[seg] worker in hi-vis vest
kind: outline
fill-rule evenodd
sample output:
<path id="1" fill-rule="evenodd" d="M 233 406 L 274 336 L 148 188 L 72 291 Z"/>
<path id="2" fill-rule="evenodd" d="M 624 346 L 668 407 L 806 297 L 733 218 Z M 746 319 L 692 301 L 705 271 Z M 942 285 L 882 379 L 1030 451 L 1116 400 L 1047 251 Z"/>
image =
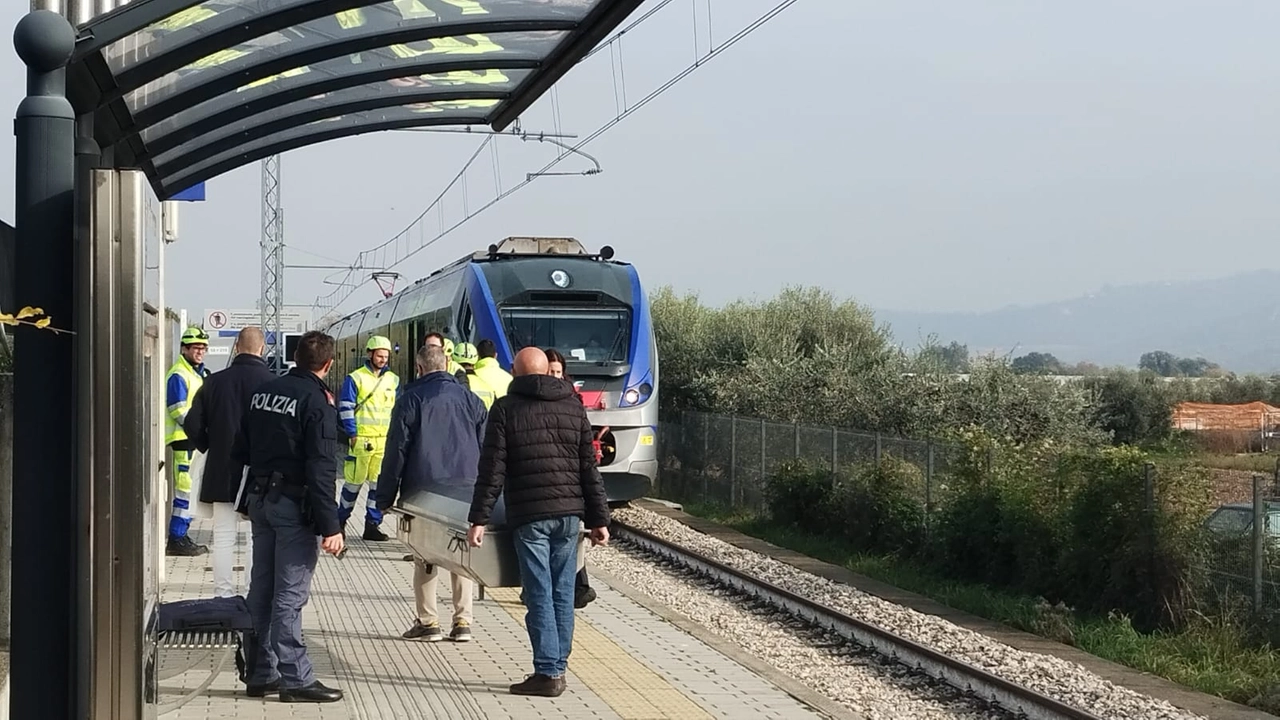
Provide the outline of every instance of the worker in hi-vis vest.
<path id="1" fill-rule="evenodd" d="M 487 339 L 482 339 L 475 345 L 479 357 L 474 366 L 474 374 L 480 376 L 493 390 L 498 398 L 504 397 L 513 378 L 511 374 L 507 372 L 502 368 L 497 359 L 497 347 L 494 341 Z"/>
<path id="2" fill-rule="evenodd" d="M 468 387 L 483 403 L 487 412 L 499 396 L 496 390 L 481 376 L 477 374 L 475 365 L 479 359 L 476 347 L 470 343 L 463 342 L 457 344 L 452 351 L 452 360 L 460 366 L 466 375 Z M 507 388 L 503 387 L 503 395 Z"/>
<path id="3" fill-rule="evenodd" d="M 195 556 L 207 553 L 207 547 L 193 542 L 188 536 L 191 519 L 192 488 L 191 465 L 195 449 L 182 428 L 192 401 L 209 372 L 204 365 L 204 358 L 208 348 L 209 337 L 201 328 L 192 326 L 185 330 L 180 339 L 181 355 L 169 370 L 166 379 L 166 429 L 165 442 L 172 451 L 174 494 L 166 550 L 168 556 Z"/>
<path id="4" fill-rule="evenodd" d="M 388 368 L 393 344 L 385 336 L 371 336 L 366 345 L 368 361 L 346 377 L 339 394 L 337 406 L 340 422 L 349 439 L 349 450 L 344 463 L 344 481 L 338 513 L 339 523 L 344 533 L 362 485 L 367 484 L 366 515 L 363 539 L 371 541 L 385 541 L 389 537 L 381 531 L 382 512 L 376 507 L 377 478 L 381 468 L 393 406 L 399 394 L 400 384 L 399 377 Z"/>

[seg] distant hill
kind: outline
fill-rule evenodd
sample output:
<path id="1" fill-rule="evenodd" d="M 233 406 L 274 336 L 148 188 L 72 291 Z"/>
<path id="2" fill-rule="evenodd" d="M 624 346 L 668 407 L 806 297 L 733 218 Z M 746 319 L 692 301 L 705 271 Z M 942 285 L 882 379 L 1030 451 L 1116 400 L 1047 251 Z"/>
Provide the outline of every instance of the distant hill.
<path id="1" fill-rule="evenodd" d="M 931 333 L 943 344 L 955 341 L 968 345 L 972 355 L 993 351 L 1021 355 L 1034 351 L 1050 353 L 1065 362 L 1091 361 L 1100 365 L 1136 366 L 1141 353 L 1161 349 L 1179 356 L 1202 356 L 1236 373 L 1267 373 L 1280 370 L 1280 272 L 1267 270 L 1203 281 L 1146 284 L 1111 288 L 1071 300 L 1028 306 L 1013 306 L 982 313 L 929 313 L 877 310 L 877 320 L 889 324 L 898 342 L 912 348 Z"/>

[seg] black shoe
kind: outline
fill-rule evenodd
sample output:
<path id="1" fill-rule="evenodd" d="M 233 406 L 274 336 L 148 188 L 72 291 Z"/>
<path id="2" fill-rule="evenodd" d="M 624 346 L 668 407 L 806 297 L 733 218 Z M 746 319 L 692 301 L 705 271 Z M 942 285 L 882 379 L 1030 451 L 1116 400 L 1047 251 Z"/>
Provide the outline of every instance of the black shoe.
<path id="1" fill-rule="evenodd" d="M 575 592 L 575 600 L 574 605 L 575 609 L 582 609 L 597 598 L 596 592 L 593 588 L 588 587 L 584 588 L 577 588 Z"/>
<path id="2" fill-rule="evenodd" d="M 408 630 L 401 635 L 403 639 L 427 642 L 437 642 L 445 638 L 442 630 L 438 624 L 426 625 L 422 624 L 420 620 L 415 620 L 414 625 Z"/>
<path id="3" fill-rule="evenodd" d="M 378 525 L 370 523 L 366 523 L 362 538 L 367 541 L 380 542 L 386 541 L 390 538 L 381 531 Z"/>
<path id="4" fill-rule="evenodd" d="M 185 557 L 193 557 L 202 555 L 208 553 L 208 548 L 203 545 L 199 545 L 195 543 L 187 536 L 179 538 L 171 536 L 168 540 L 166 550 L 166 556 Z"/>
<path id="5" fill-rule="evenodd" d="M 566 682 L 564 677 L 554 678 L 540 674 L 533 674 L 520 683 L 512 684 L 509 689 L 512 694 L 519 695 L 549 697 L 558 697 L 566 690 Z"/>
<path id="6" fill-rule="evenodd" d="M 264 685 L 260 685 L 246 684 L 246 694 L 248 697 L 259 698 L 278 692 L 280 688 L 280 681 L 278 679 Z"/>
<path id="7" fill-rule="evenodd" d="M 279 692 L 280 702 L 332 703 L 343 699 L 343 693 L 340 689 L 330 688 L 317 681 L 309 685 L 299 688 L 281 688 Z"/>
<path id="8" fill-rule="evenodd" d="M 472 638 L 472 634 L 469 623 L 465 621 L 460 621 L 454 624 L 450 635 L 450 639 L 455 642 L 469 642 Z"/>

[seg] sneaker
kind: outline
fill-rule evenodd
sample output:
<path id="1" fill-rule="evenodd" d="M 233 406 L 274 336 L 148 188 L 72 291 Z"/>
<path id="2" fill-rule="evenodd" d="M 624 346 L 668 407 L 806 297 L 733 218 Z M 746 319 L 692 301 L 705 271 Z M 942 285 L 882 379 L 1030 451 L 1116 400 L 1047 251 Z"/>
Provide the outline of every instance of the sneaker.
<path id="1" fill-rule="evenodd" d="M 166 555 L 171 556 L 192 557 L 206 554 L 208 550 L 207 546 L 195 544 L 187 535 L 179 538 L 169 537 L 166 548 Z"/>
<path id="2" fill-rule="evenodd" d="M 584 588 L 580 588 L 575 591 L 575 600 L 574 605 L 575 609 L 582 609 L 597 598 L 596 592 L 593 588 L 588 587 Z"/>
<path id="3" fill-rule="evenodd" d="M 563 676 L 556 678 L 540 674 L 535 674 L 527 677 L 524 681 L 511 685 L 509 689 L 512 694 L 529 696 L 558 697 L 566 690 L 566 682 Z"/>
<path id="4" fill-rule="evenodd" d="M 469 642 L 472 638 L 472 634 L 469 623 L 465 621 L 460 621 L 454 624 L 450 635 L 450 639 L 456 642 Z"/>
<path id="5" fill-rule="evenodd" d="M 386 541 L 390 538 L 381 531 L 378 525 L 369 523 L 366 524 L 362 537 L 365 541 L 380 542 Z"/>
<path id="6" fill-rule="evenodd" d="M 413 626 L 408 630 L 402 634 L 402 638 L 410 640 L 429 642 L 436 642 L 443 639 L 444 635 L 438 624 L 425 625 L 419 620 L 415 620 Z"/>

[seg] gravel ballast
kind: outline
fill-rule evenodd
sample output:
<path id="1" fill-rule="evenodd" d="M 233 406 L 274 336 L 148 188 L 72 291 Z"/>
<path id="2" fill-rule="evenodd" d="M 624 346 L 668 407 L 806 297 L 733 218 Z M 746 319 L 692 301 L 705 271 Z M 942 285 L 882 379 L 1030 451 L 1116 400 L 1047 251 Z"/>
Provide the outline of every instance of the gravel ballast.
<path id="1" fill-rule="evenodd" d="M 1079 665 L 1056 657 L 1022 651 L 947 621 L 906 608 L 698 532 L 677 521 L 638 507 L 615 510 L 614 519 L 650 533 L 953 657 L 1098 716 L 1116 720 L 1199 720 L 1203 717 L 1104 680 Z M 872 660 L 843 655 L 836 661 L 832 652 L 814 649 L 812 634 L 783 629 L 778 622 L 770 623 L 744 607 L 743 599 L 720 592 L 709 593 L 705 585 L 677 576 L 629 552 L 597 547 L 591 551 L 589 562 L 648 592 L 657 600 L 685 614 L 827 696 L 870 718 L 957 718 L 1002 717 L 1002 713 L 976 708 L 969 699 L 942 696 L 946 691 L 900 666 L 887 667 Z"/>
<path id="2" fill-rule="evenodd" d="M 679 612 L 821 694 L 864 716 L 868 720 L 989 720 L 1007 718 L 1004 712 L 984 709 L 952 690 L 901 666 L 886 663 L 866 652 L 849 652 L 838 639 L 789 622 L 781 614 L 749 610 L 743 597 L 708 587 L 704 582 L 660 568 L 649 559 L 633 550 L 614 547 L 596 547 L 589 552 L 589 567 L 600 569 L 644 592 L 660 603 Z"/>

